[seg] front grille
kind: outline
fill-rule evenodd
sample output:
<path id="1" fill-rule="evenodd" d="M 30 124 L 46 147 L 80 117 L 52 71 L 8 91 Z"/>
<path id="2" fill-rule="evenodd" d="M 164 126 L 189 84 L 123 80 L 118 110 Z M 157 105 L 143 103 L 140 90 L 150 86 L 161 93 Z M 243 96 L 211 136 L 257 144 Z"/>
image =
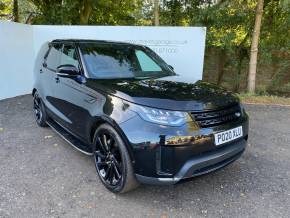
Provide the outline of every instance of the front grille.
<path id="1" fill-rule="evenodd" d="M 191 115 L 194 119 L 199 125 L 201 127 L 210 127 L 220 125 L 229 122 L 234 121 L 239 119 L 239 113 L 241 116 L 241 110 L 239 104 L 238 104 L 219 110 L 210 111 L 202 112 L 191 112 Z"/>

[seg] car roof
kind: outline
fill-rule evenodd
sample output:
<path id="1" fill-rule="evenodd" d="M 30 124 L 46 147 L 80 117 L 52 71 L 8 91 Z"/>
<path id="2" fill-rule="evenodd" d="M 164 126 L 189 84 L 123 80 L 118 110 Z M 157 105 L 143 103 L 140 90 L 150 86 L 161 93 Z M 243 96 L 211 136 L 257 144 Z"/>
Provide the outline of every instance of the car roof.
<path id="1" fill-rule="evenodd" d="M 138 46 L 142 46 L 144 45 L 133 44 L 133 43 L 117 41 L 101 40 L 85 39 L 54 39 L 56 40 L 52 40 L 51 43 L 63 43 L 67 42 L 72 43 L 100 43 L 117 44 L 129 45 Z"/>

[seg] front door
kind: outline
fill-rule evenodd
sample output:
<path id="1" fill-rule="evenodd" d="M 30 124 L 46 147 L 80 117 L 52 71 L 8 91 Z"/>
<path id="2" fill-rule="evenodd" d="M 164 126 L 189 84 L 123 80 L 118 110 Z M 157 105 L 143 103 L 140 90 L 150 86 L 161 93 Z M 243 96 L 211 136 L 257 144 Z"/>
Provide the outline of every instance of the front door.
<path id="1" fill-rule="evenodd" d="M 79 56 L 75 46 L 69 43 L 63 45 L 62 53 L 60 59 L 60 65 L 72 65 L 78 68 L 80 73 L 79 77 L 69 78 L 56 76 L 56 89 L 54 90 L 55 100 L 54 104 L 56 108 L 58 108 L 59 113 L 58 118 L 58 122 L 76 136 L 85 140 L 86 128 L 86 120 L 90 120 L 90 116 L 89 110 L 93 105 L 95 103 L 95 99 L 87 94 L 87 89 L 84 83 L 85 79 L 82 72 Z"/>
<path id="2" fill-rule="evenodd" d="M 55 113 L 57 113 L 57 109 L 54 106 L 54 92 L 56 84 L 55 82 L 56 72 L 57 67 L 59 64 L 61 53 L 62 48 L 62 44 L 56 43 L 51 43 L 48 51 L 43 60 L 42 66 L 39 73 L 40 73 L 41 92 L 40 93 L 44 96 L 41 96 L 48 110 L 50 116 L 54 116 Z"/>

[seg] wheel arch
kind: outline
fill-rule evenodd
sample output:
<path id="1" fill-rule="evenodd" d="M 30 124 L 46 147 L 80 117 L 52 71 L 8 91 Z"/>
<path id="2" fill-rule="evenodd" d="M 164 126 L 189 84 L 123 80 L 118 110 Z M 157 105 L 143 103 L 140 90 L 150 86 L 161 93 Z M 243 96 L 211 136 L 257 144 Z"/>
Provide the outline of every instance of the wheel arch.
<path id="1" fill-rule="evenodd" d="M 128 152 L 131 159 L 132 164 L 136 163 L 135 162 L 135 160 L 133 150 L 128 139 L 125 134 L 119 126 L 113 119 L 106 117 L 96 117 L 94 121 L 92 127 L 91 125 L 89 139 L 92 145 L 92 149 L 93 147 L 93 141 L 95 133 L 98 127 L 102 125 L 103 124 L 107 124 L 113 127 L 121 137 L 122 139 L 123 140 Z"/>

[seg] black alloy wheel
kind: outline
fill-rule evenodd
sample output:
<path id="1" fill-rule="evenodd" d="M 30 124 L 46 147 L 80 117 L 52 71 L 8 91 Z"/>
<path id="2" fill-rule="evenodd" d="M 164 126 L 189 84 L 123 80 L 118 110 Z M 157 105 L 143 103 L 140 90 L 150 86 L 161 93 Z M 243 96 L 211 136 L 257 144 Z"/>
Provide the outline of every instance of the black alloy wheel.
<path id="1" fill-rule="evenodd" d="M 123 193 L 133 189 L 138 185 L 133 172 L 131 163 L 129 155 L 125 146 L 121 138 L 114 128 L 107 124 L 102 124 L 97 130 L 94 137 L 95 145 L 95 149 L 94 156 L 96 169 L 99 176 L 102 182 L 110 191 L 115 192 L 119 192 Z"/>
<path id="2" fill-rule="evenodd" d="M 33 108 L 34 116 L 36 121 L 39 126 L 43 127 L 47 126 L 46 122 L 47 116 L 44 108 L 40 97 L 39 96 L 37 92 L 35 92 L 33 98 Z"/>
<path id="3" fill-rule="evenodd" d="M 115 186 L 119 184 L 121 182 L 122 178 L 122 174 L 123 170 L 121 156 L 116 140 L 109 132 L 103 130 L 98 133 L 97 138 L 99 146 L 98 147 L 95 152 L 96 164 L 97 169 L 102 178 L 104 182 L 111 186 Z"/>

